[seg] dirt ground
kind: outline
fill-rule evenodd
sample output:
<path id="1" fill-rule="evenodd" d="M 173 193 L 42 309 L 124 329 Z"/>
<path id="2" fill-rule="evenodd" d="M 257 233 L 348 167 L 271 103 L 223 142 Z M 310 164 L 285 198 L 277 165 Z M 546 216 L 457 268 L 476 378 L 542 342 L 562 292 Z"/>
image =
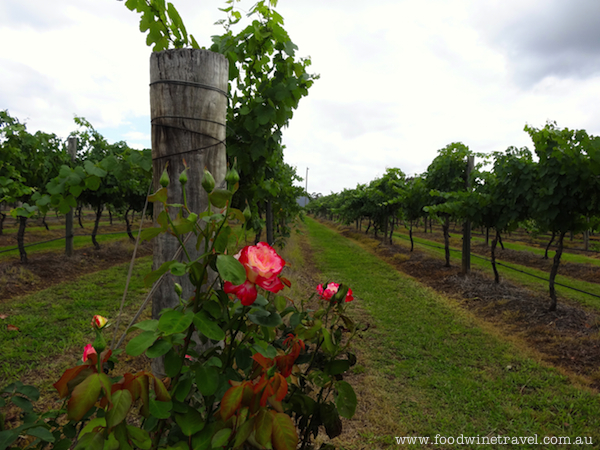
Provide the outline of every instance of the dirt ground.
<path id="1" fill-rule="evenodd" d="M 106 269 L 112 266 L 130 261 L 133 252 L 134 242 L 126 239 L 117 242 L 101 243 L 99 250 L 94 250 L 90 236 L 89 241 L 89 247 L 75 249 L 73 256 L 69 258 L 61 251 L 56 251 L 43 253 L 35 250 L 35 246 L 26 248 L 28 264 L 21 264 L 18 255 L 0 260 L 0 303 L 8 300 L 16 296 L 25 295 L 54 285 L 73 280 L 82 275 Z M 64 237 L 64 228 L 48 230 L 42 229 L 27 229 L 25 235 L 25 244 Z M 17 244 L 16 239 L 16 229 L 12 228 L 4 231 L 0 238 L 0 249 L 16 248 Z M 125 231 L 125 224 L 120 222 L 113 225 L 103 223 L 98 233 L 106 234 Z M 152 244 L 145 241 L 140 243 L 137 253 L 137 257 L 150 255 L 152 251 Z M 85 228 L 75 226 L 74 231 L 75 235 L 91 234 L 92 227 L 88 221 Z M 33 221 L 30 227 L 38 227 L 42 224 Z M 48 219 L 50 225 L 56 225 L 53 220 Z"/>

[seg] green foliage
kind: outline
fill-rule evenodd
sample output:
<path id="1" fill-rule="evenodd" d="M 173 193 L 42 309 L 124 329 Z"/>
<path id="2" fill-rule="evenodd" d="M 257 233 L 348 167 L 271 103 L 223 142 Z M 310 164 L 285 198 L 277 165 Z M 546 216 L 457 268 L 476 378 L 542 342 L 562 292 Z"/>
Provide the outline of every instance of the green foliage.
<path id="1" fill-rule="evenodd" d="M 466 172 L 467 157 L 473 155 L 466 145 L 459 143 L 451 143 L 442 149 L 438 150 L 438 155 L 428 167 L 425 178 L 427 187 L 433 191 L 432 196 L 434 197 L 433 204 L 444 203 L 445 201 L 444 196 L 440 193 L 446 193 L 462 191 L 466 190 L 467 177 Z"/>
<path id="2" fill-rule="evenodd" d="M 422 216 L 423 211 L 440 219 L 444 230 L 446 265 L 450 264 L 448 227 L 451 218 L 469 221 L 472 225 L 496 229 L 497 240 L 502 232 L 509 231 L 524 223 L 536 232 L 550 231 L 558 235 L 558 247 L 550 275 L 551 310 L 556 307 L 554 284 L 562 251 L 562 242 L 566 232 L 578 232 L 593 228 L 600 213 L 600 138 L 588 135 L 584 130 L 558 129 L 555 123 L 549 123 L 541 130 L 526 125 L 525 130 L 533 140 L 539 162 L 534 162 L 531 152 L 526 148 L 509 147 L 505 152 L 493 152 L 493 171 L 484 171 L 484 164 L 479 163 L 467 178 L 467 158 L 474 155 L 463 143 L 453 143 L 440 150 L 422 177 L 394 186 L 397 196 L 386 201 L 376 200 L 385 198 L 382 180 L 376 179 L 367 186 L 359 186 L 355 190 L 320 198 L 311 203 L 309 210 L 320 215 L 336 216 L 345 223 L 365 217 L 374 223 L 376 233 L 380 226 L 380 217 L 393 213 L 382 208 L 400 204 L 398 212 L 411 223 Z M 495 268 L 495 239 L 492 244 L 492 264 Z M 477 155 L 481 159 L 490 161 L 488 155 Z M 428 190 L 430 198 L 425 197 Z M 495 269 L 497 283 L 499 278 Z"/>
<path id="3" fill-rule="evenodd" d="M 24 237 L 27 219 L 36 215 L 41 211 L 44 215 L 48 208 L 46 199 L 40 199 L 46 183 L 52 178 L 58 175 L 61 164 L 67 160 L 66 152 L 56 136 L 38 131 L 34 135 L 27 132 L 25 125 L 9 115 L 7 111 L 0 111 L 0 152 L 3 156 L 0 165 L 1 172 L 0 179 L 0 201 L 15 205 L 21 201 L 22 205 L 11 210 L 11 215 L 19 218 L 20 226 L 17 238 L 22 263 L 27 263 L 27 256 L 24 246 Z M 71 198 L 68 202 L 73 203 Z"/>
<path id="4" fill-rule="evenodd" d="M 535 185 L 536 167 L 532 160 L 532 156 L 527 148 L 518 149 L 510 146 L 505 152 L 496 152 L 492 153 L 493 163 L 493 170 L 489 172 L 478 169 L 471 174 L 474 185 L 472 190 L 461 189 L 456 191 L 440 193 L 440 198 L 444 199 L 443 203 L 427 208 L 430 211 L 451 216 L 456 219 L 469 220 L 474 227 L 481 227 L 494 228 L 500 232 L 513 229 L 530 215 L 530 211 L 528 197 Z"/>
<path id="5" fill-rule="evenodd" d="M 41 132 L 30 134 L 24 125 L 4 111 L 0 111 L 0 149 L 5 156 L 0 163 L 3 174 L 0 178 L 0 201 L 8 203 L 22 202 L 24 204 L 12 210 L 13 216 L 28 218 L 40 213 L 45 215 L 52 208 L 65 215 L 78 201 L 95 206 L 111 203 L 117 211 L 142 210 L 151 178 L 151 150 L 138 151 L 129 148 L 125 142 L 119 142 L 111 145 L 85 119 L 76 117 L 74 121 L 84 129 L 70 135 L 78 139 L 80 151 L 75 161 L 71 160 L 63 143 L 54 135 Z"/>
<path id="6" fill-rule="evenodd" d="M 34 195 L 43 193 L 48 182 L 59 174 L 60 167 L 68 160 L 66 152 L 56 135 L 37 131 L 34 135 L 27 132 L 26 125 L 20 123 L 17 119 L 10 116 L 7 111 L 0 111 L 0 150 L 2 157 L 0 164 L 0 202 L 12 203 L 21 202 L 30 202 Z M 14 215 L 28 217 L 38 210 L 32 203 L 31 208 L 25 208 L 15 211 Z"/>
<path id="7" fill-rule="evenodd" d="M 148 46 L 153 46 L 153 51 L 159 51 L 166 50 L 170 48 L 182 48 L 186 47 L 199 48 L 198 44 L 193 36 L 188 34 L 182 19 L 177 10 L 172 3 L 165 3 L 165 0 L 125 0 L 125 6 L 132 11 L 135 11 L 141 14 L 140 21 L 140 31 L 143 33 L 148 32 L 146 42 Z"/>
<path id="8" fill-rule="evenodd" d="M 530 198 L 533 218 L 549 230 L 558 232 L 569 231 L 578 232 L 588 227 L 586 217 L 600 213 L 599 183 L 597 165 L 600 155 L 600 138 L 590 136 L 583 130 L 558 129 L 555 123 L 548 123 L 543 129 L 537 129 L 526 125 L 525 130 L 533 140 L 538 158 L 536 184 L 531 191 Z"/>
<path id="9" fill-rule="evenodd" d="M 345 225 L 364 217 L 368 218 L 376 230 L 383 230 L 391 219 L 398 217 L 403 204 L 402 197 L 405 187 L 405 174 L 398 168 L 388 168 L 383 176 L 374 180 L 368 185 L 359 185 L 354 189 L 346 189 L 339 194 L 334 194 L 312 200 L 307 207 L 308 211 L 324 217 L 336 215 Z"/>
<path id="10" fill-rule="evenodd" d="M 531 191 L 528 199 L 531 205 L 531 214 L 533 219 L 544 228 L 558 234 L 557 248 L 549 278 L 549 288 L 551 300 L 550 311 L 556 310 L 557 300 L 554 285 L 562 252 L 564 235 L 569 231 L 576 232 L 589 228 L 588 217 L 600 214 L 600 184 L 596 164 L 600 156 L 600 138 L 590 136 L 583 130 L 558 129 L 555 123 L 548 123 L 541 130 L 525 125 L 525 130 L 533 140 L 538 158 L 535 186 Z"/>
<path id="11" fill-rule="evenodd" d="M 425 179 L 421 176 L 415 176 L 414 178 L 408 179 L 403 189 L 397 191 L 399 195 L 397 198 L 401 208 L 401 214 L 403 219 L 411 223 L 418 220 L 425 215 L 423 208 L 430 203 L 430 195 L 425 183 Z"/>
<path id="12" fill-rule="evenodd" d="M 283 162 L 282 130 L 289 122 L 302 97 L 306 96 L 310 87 L 318 77 L 307 72 L 311 62 L 308 58 L 296 58 L 295 53 L 297 48 L 283 27 L 283 19 L 273 8 L 277 2 L 260 1 L 249 11 L 248 16 L 252 21 L 237 34 L 231 29 L 242 20 L 242 14 L 234 9 L 234 1 L 228 1 L 229 6 L 221 10 L 227 14 L 227 19 L 222 21 L 226 31 L 222 36 L 214 36 L 211 50 L 222 54 L 229 59 L 230 101 L 227 118 L 227 150 L 230 167 L 237 163 L 240 179 L 240 186 L 235 205 L 241 209 L 247 202 L 252 212 L 252 219 L 247 223 L 250 229 L 258 231 L 263 227 L 262 217 L 266 210 L 266 203 L 270 202 L 276 224 L 281 228 L 281 234 L 286 235 L 288 231 L 286 224 L 300 213 L 295 200 L 303 193 L 303 189 L 293 186 L 294 181 L 301 181 L 293 168 Z"/>

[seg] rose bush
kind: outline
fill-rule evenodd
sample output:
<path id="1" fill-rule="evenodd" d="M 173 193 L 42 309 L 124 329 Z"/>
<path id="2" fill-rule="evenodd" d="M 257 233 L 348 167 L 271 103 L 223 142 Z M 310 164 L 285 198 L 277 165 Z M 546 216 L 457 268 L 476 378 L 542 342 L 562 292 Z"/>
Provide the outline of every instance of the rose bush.
<path id="1" fill-rule="evenodd" d="M 150 238 L 160 233 L 171 233 L 183 244 L 183 233 L 193 233 L 206 252 L 196 260 L 167 262 L 146 277 L 149 286 L 169 271 L 172 276 L 187 276 L 197 289 L 191 298 L 182 298 L 181 286 L 174 285 L 180 299 L 179 305 L 163 310 L 159 319 L 140 322 L 132 327 L 136 334 L 127 344 L 125 350 L 130 356 L 164 357 L 166 377 L 162 379 L 147 371 L 119 374 L 113 372 L 121 350 L 107 347 L 104 334 L 111 323 L 103 316 L 94 316 L 91 327 L 96 339 L 85 347 L 82 361 L 66 371 L 54 385 L 64 404 L 58 411 L 35 412 L 30 402 L 39 396 L 35 388 L 14 382 L 0 394 L 0 408 L 8 403 L 25 409 L 20 426 L 8 430 L 0 422 L 0 447 L 9 448 L 27 434 L 31 448 L 78 449 L 190 449 L 201 450 L 249 448 L 282 450 L 313 449 L 313 438 L 323 429 L 332 438 L 342 432 L 342 417 L 352 418 L 356 407 L 356 396 L 344 376 L 357 359 L 350 350 L 350 342 L 358 329 L 345 310 L 353 292 L 342 284 L 330 283 L 316 288 L 327 303 L 315 306 L 311 299 L 295 302 L 279 293 L 291 283 L 281 275 L 286 262 L 266 242 L 243 247 L 234 257 L 231 250 L 241 235 L 229 223 L 243 220 L 245 214 L 222 204 L 222 199 L 231 197 L 236 186 L 230 186 L 229 193 L 209 191 L 209 199 L 216 198 L 217 207 L 195 215 L 184 205 L 175 220 L 165 213 L 157 220 L 161 227 L 144 230 L 143 237 Z M 165 210 L 179 206 L 167 204 L 166 187 L 162 187 L 149 200 L 164 203 Z M 217 280 L 207 287 L 204 275 L 209 269 L 216 270 Z M 204 348 L 191 345 L 194 334 L 210 345 Z"/>
<path id="2" fill-rule="evenodd" d="M 324 285 L 320 283 L 317 287 L 317 291 L 323 300 L 331 301 L 334 296 L 338 293 L 340 286 L 341 285 L 337 283 L 329 282 Z M 343 297 L 345 302 L 349 302 L 354 299 L 352 290 L 349 287 L 348 289 L 344 297 Z"/>

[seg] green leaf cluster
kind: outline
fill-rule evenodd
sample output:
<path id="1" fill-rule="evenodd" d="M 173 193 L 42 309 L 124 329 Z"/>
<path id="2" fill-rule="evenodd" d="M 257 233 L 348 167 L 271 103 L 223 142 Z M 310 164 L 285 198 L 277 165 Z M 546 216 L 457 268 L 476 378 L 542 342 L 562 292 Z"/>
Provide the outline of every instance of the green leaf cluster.
<path id="1" fill-rule="evenodd" d="M 153 51 L 162 51 L 171 48 L 182 48 L 186 47 L 199 48 L 198 44 L 193 36 L 188 34 L 182 19 L 174 5 L 170 2 L 166 3 L 165 0 L 126 0 L 125 5 L 128 9 L 140 13 L 140 31 L 143 33 L 148 32 L 146 42 L 148 46 L 153 46 Z"/>
<path id="2" fill-rule="evenodd" d="M 98 211 L 107 206 L 127 219 L 128 211 L 142 211 L 151 179 L 151 149 L 140 151 L 129 148 L 125 142 L 110 144 L 85 118 L 75 117 L 75 123 L 81 128 L 69 136 L 77 139 L 79 148 L 74 160 L 69 155 L 66 142 L 59 139 L 56 135 L 39 132 L 32 134 L 28 132 L 25 125 L 9 115 L 7 111 L 0 111 L 0 150 L 4 156 L 0 162 L 0 203 L 22 204 L 12 209 L 11 214 L 24 220 L 39 215 L 43 217 L 52 209 L 63 215 L 82 204 L 90 204 Z M 22 259 L 26 253 L 22 248 Z"/>

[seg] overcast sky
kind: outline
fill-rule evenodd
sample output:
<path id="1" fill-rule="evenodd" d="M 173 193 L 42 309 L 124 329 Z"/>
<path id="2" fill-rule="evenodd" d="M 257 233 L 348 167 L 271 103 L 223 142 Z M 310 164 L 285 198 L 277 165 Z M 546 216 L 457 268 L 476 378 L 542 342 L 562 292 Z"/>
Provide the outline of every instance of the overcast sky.
<path id="1" fill-rule="evenodd" d="M 382 175 L 387 167 L 398 167 L 408 175 L 424 172 L 441 147 L 460 140 L 476 152 L 504 151 L 509 145 L 533 147 L 523 125 L 543 127 L 547 120 L 557 121 L 559 127 L 585 129 L 591 134 L 600 135 L 600 1 L 592 0 L 379 0 L 370 2 L 350 0 L 279 0 L 277 11 L 284 17 L 286 30 L 299 48 L 297 55 L 312 57 L 311 71 L 320 75 L 284 133 L 285 159 L 304 178 L 308 166 L 308 191 L 327 194 L 366 183 Z M 0 5 L 0 107 L 27 124 L 29 132 L 40 130 L 65 137 L 76 128 L 73 116 L 84 116 L 110 141 L 126 140 L 134 148 L 150 147 L 148 83 L 150 48 L 145 45 L 145 36 L 139 30 L 139 16 L 115 0 L 1 0 Z M 224 31 L 213 23 L 225 16 L 217 9 L 226 5 L 222 0 L 173 0 L 188 28 L 202 46 L 211 46 L 210 36 Z M 254 2 L 243 1 L 237 5 L 247 10 Z"/>

